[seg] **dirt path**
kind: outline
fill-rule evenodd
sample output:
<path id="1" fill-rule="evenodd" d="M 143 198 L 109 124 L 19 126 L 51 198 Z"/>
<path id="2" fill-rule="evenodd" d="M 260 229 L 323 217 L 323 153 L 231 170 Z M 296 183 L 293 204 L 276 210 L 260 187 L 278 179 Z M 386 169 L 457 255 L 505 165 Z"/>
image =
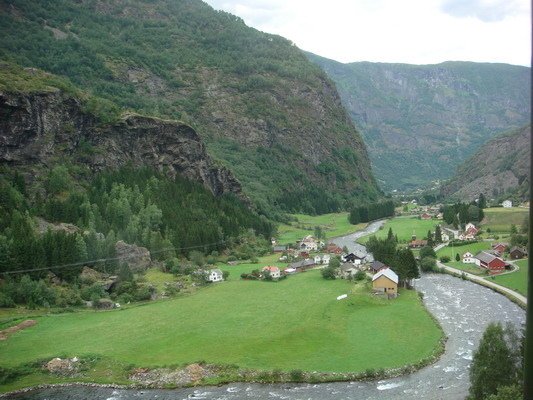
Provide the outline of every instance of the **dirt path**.
<path id="1" fill-rule="evenodd" d="M 5 340 L 7 340 L 10 335 L 20 330 L 25 329 L 34 325 L 38 322 L 34 320 L 26 320 L 16 325 L 0 331 L 0 341 Z"/>

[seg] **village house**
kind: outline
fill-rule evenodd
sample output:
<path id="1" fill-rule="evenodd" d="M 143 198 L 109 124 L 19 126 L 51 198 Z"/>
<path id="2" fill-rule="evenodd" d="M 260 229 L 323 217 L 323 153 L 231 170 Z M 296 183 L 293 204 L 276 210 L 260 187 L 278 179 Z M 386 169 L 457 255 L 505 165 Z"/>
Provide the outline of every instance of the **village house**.
<path id="1" fill-rule="evenodd" d="M 307 259 L 300 261 L 289 264 L 288 267 L 296 270 L 296 272 L 301 272 L 307 270 L 316 265 L 314 259 Z"/>
<path id="2" fill-rule="evenodd" d="M 318 249 L 319 244 L 315 238 L 309 235 L 308 235 L 299 242 L 299 247 L 301 250 L 312 251 L 317 251 Z"/>
<path id="3" fill-rule="evenodd" d="M 427 240 L 417 240 L 415 236 L 413 236 L 413 238 L 411 242 L 409 244 L 409 248 L 421 248 L 427 246 Z"/>
<path id="4" fill-rule="evenodd" d="M 262 272 L 266 273 L 270 273 L 270 277 L 273 279 L 279 279 L 281 275 L 280 270 L 278 267 L 274 266 L 266 266 L 262 268 Z"/>
<path id="5" fill-rule="evenodd" d="M 432 218 L 431 215 L 427 213 L 424 213 L 420 215 L 420 219 L 424 220 L 428 220 Z"/>
<path id="6" fill-rule="evenodd" d="M 503 200 L 502 206 L 505 208 L 512 208 L 512 201 L 510 200 L 505 200 L 504 202 Z"/>
<path id="7" fill-rule="evenodd" d="M 223 274 L 221 270 L 219 269 L 213 269 L 208 271 L 207 280 L 211 282 L 218 282 L 223 281 Z"/>
<path id="8" fill-rule="evenodd" d="M 498 257 L 487 252 L 481 251 L 475 256 L 476 260 L 476 265 L 486 269 L 492 274 L 496 274 L 504 271 L 507 264 L 505 261 Z"/>
<path id="9" fill-rule="evenodd" d="M 397 274 L 393 270 L 389 268 L 385 268 L 380 270 L 373 276 L 372 281 L 373 290 L 376 292 L 387 294 L 388 297 L 396 297 L 397 295 L 398 285 L 399 279 Z"/>
<path id="10" fill-rule="evenodd" d="M 276 253 L 281 253 L 286 251 L 287 250 L 287 246 L 283 245 L 275 245 L 277 246 L 273 246 L 273 252 Z"/>
<path id="11" fill-rule="evenodd" d="M 315 264 L 320 265 L 325 265 L 329 264 L 331 255 L 327 254 L 323 254 L 325 255 L 316 255 L 314 258 Z"/>
<path id="12" fill-rule="evenodd" d="M 505 243 L 496 243 L 492 245 L 492 250 L 497 251 L 500 255 L 504 253 L 506 250 L 508 245 Z"/>
<path id="13" fill-rule="evenodd" d="M 341 265 L 339 269 L 339 274 L 342 279 L 347 279 L 355 275 L 358 270 L 352 263 L 348 262 L 346 262 Z"/>
<path id="14" fill-rule="evenodd" d="M 476 259 L 472 253 L 468 252 L 467 252 L 462 255 L 462 262 L 466 264 L 476 264 Z"/>
<path id="15" fill-rule="evenodd" d="M 344 262 L 349 262 L 355 265 L 361 265 L 366 256 L 366 254 L 360 251 L 354 251 L 354 252 L 341 256 L 341 260 Z"/>
<path id="16" fill-rule="evenodd" d="M 327 247 L 326 248 L 326 252 L 330 254 L 340 255 L 343 253 L 343 249 L 333 243 L 328 243 Z"/>
<path id="17" fill-rule="evenodd" d="M 441 236 L 442 242 L 448 242 L 450 240 L 450 236 L 446 233 L 445 232 L 441 232 Z"/>
<path id="18" fill-rule="evenodd" d="M 388 268 L 388 266 L 381 262 L 376 260 L 375 260 L 371 262 L 370 267 L 370 271 L 375 274 L 376 273 L 381 270 L 384 269 Z"/>
<path id="19" fill-rule="evenodd" d="M 449 239 L 458 239 L 461 231 L 445 227 L 442 229 L 443 233 L 445 232 L 449 235 Z"/>
<path id="20" fill-rule="evenodd" d="M 478 234 L 479 230 L 475 225 L 471 223 L 467 223 L 465 227 L 465 235 L 467 238 L 471 238 L 474 239 L 477 234 Z"/>
<path id="21" fill-rule="evenodd" d="M 509 255 L 511 259 L 521 259 L 527 257 L 527 249 L 526 249 L 522 247 L 515 246 L 510 250 Z"/>

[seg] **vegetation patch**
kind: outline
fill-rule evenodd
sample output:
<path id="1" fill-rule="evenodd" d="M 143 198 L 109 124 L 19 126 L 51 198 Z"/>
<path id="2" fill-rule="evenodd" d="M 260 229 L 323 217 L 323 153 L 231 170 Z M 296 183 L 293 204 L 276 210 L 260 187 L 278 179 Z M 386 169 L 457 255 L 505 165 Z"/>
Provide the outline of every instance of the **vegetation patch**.
<path id="1" fill-rule="evenodd" d="M 525 219 L 529 217 L 529 209 L 525 208 L 516 208 L 518 207 L 510 208 L 497 207 L 495 208 L 490 208 L 484 209 L 485 216 L 481 223 L 482 229 L 486 231 L 489 230 L 493 233 L 511 233 L 511 225 L 519 226 L 523 224 Z"/>
<path id="2" fill-rule="evenodd" d="M 417 239 L 424 239 L 427 235 L 428 231 L 434 231 L 436 225 L 440 223 L 440 221 L 434 220 L 422 220 L 417 217 L 405 217 L 396 217 L 387 221 L 383 227 L 374 235 L 365 236 L 357 240 L 361 243 L 366 243 L 370 237 L 374 236 L 381 239 L 386 238 L 390 228 L 398 238 L 398 243 L 406 243 L 410 241 L 413 235 L 416 235 Z"/>
<path id="3" fill-rule="evenodd" d="M 486 278 L 487 280 L 492 281 L 513 290 L 518 292 L 527 297 L 528 270 L 528 261 L 529 260 L 525 259 L 514 262 L 518 267 L 517 271 L 507 274 Z"/>

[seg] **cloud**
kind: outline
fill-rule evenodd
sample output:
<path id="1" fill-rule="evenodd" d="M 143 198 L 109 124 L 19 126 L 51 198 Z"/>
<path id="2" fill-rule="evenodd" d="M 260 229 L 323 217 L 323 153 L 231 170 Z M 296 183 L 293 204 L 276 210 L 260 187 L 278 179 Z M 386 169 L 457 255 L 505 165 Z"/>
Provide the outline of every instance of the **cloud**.
<path id="1" fill-rule="evenodd" d="M 483 62 L 501 62 L 529 66 L 531 58 L 531 27 L 528 0 L 327 0 L 206 0 L 210 5 L 239 16 L 250 26 L 265 32 L 281 35 L 295 43 L 300 48 L 328 58 L 343 62 L 365 61 L 384 62 L 397 62 L 415 64 L 433 64 L 449 60 L 457 60 Z"/>
<path id="2" fill-rule="evenodd" d="M 528 10 L 523 1 L 513 0 L 444 0 L 441 6 L 442 11 L 454 17 L 474 17 L 484 22 L 490 22 L 501 21 L 510 16 L 514 16 Z"/>

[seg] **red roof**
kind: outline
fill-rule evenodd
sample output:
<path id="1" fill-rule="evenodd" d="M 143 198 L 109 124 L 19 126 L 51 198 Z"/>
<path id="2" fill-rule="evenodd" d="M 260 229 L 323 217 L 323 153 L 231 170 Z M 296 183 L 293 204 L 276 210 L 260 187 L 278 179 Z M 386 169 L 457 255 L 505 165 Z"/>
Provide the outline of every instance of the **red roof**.
<path id="1" fill-rule="evenodd" d="M 279 270 L 279 268 L 275 266 L 266 266 L 261 270 L 265 271 L 267 270 L 271 272 L 278 272 Z"/>

